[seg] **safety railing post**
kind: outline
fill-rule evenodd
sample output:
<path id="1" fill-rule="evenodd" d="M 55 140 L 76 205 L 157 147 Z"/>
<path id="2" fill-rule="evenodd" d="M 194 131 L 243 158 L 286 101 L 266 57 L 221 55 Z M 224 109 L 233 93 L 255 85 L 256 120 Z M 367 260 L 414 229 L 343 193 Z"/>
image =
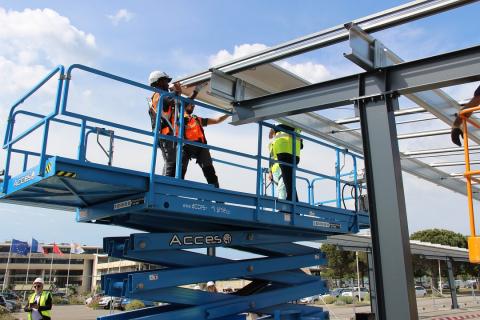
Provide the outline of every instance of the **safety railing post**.
<path id="1" fill-rule="evenodd" d="M 24 156 L 24 161 L 22 170 L 23 172 L 27 170 L 28 160 L 28 156 L 27 152 Z"/>
<path id="2" fill-rule="evenodd" d="M 85 142 L 86 136 L 85 130 L 86 132 L 86 120 L 84 119 L 82 119 L 80 130 L 80 139 L 78 148 L 77 159 L 80 161 L 84 162 L 86 158 L 86 146 Z"/>
<path id="3" fill-rule="evenodd" d="M 157 152 L 159 140 L 159 130 L 161 122 L 160 121 L 160 114 L 161 114 L 160 110 L 162 110 L 161 106 L 163 106 L 163 101 L 166 94 L 160 94 L 159 100 L 157 104 L 156 110 L 157 110 L 153 137 L 152 150 L 151 165 L 149 177 L 148 203 L 149 206 L 153 206 L 154 196 L 154 183 L 156 168 Z"/>
<path id="4" fill-rule="evenodd" d="M 353 163 L 353 174 L 354 186 L 354 190 L 355 200 L 354 198 L 355 204 L 355 211 L 358 212 L 359 210 L 358 188 L 358 184 L 357 167 L 357 161 L 356 157 L 352 155 Z"/>
<path id="5" fill-rule="evenodd" d="M 341 206 L 341 194 L 340 171 L 340 154 L 339 149 L 336 149 L 336 160 L 335 167 L 336 187 L 336 204 L 337 208 L 340 208 Z"/>
<path id="6" fill-rule="evenodd" d="M 254 216 L 254 220 L 258 221 L 258 217 L 260 209 L 260 192 L 261 188 L 262 172 L 262 131 L 263 128 L 262 123 L 258 123 L 258 130 L 257 151 L 257 163 L 256 184 L 256 208 Z"/>
<path id="7" fill-rule="evenodd" d="M 463 130 L 464 146 L 465 160 L 466 170 L 467 190 L 468 203 L 470 223 L 470 228 L 471 236 L 474 237 L 476 236 L 475 223 L 473 203 L 472 185 L 471 181 L 471 177 L 470 170 L 471 172 L 470 163 L 469 151 L 468 132 L 468 127 L 466 118 L 463 118 Z"/>
<path id="8" fill-rule="evenodd" d="M 292 191 L 291 189 L 292 195 L 292 207 L 291 222 L 292 226 L 295 222 L 295 220 L 296 204 L 298 200 L 297 198 L 296 185 L 296 179 L 297 163 L 296 159 L 297 155 L 296 151 L 297 135 L 294 129 L 292 132 L 292 153 L 293 157 L 292 162 Z"/>
<path id="9" fill-rule="evenodd" d="M 184 126 L 184 115 L 185 103 L 182 99 L 182 101 L 180 101 L 180 108 L 179 117 L 178 121 L 179 125 L 177 144 L 176 157 L 175 177 L 178 179 L 182 179 L 183 177 L 182 175 L 183 171 L 182 158 L 183 154 Z M 177 121 L 174 122 L 177 123 Z"/>
<path id="10" fill-rule="evenodd" d="M 40 156 L 39 171 L 38 175 L 40 176 L 44 176 L 45 172 L 45 163 L 46 157 L 47 143 L 49 131 L 49 127 L 50 123 L 49 119 L 46 119 L 44 123 L 44 129 L 43 134 L 41 151 Z"/>
<path id="11" fill-rule="evenodd" d="M 312 199 L 312 183 L 311 185 L 310 181 L 308 181 L 308 204 L 313 206 Z"/>
<path id="12" fill-rule="evenodd" d="M 6 193 L 8 184 L 9 182 L 9 171 L 11 156 L 11 148 L 12 148 L 11 144 L 8 144 L 6 154 L 5 166 L 4 173 L 4 178 L 2 188 L 2 193 Z"/>

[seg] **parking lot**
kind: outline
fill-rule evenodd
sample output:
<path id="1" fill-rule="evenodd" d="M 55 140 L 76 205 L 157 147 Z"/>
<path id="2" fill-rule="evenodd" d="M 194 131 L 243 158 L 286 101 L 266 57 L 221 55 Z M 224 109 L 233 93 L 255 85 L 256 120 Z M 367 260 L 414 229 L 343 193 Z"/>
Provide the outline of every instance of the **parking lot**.
<path id="1" fill-rule="evenodd" d="M 477 299 L 471 296 L 460 296 L 458 300 L 461 309 L 457 310 L 450 310 L 450 304 L 451 302 L 450 297 L 432 299 L 428 297 L 416 299 L 421 319 L 431 319 L 442 316 L 465 314 L 475 311 L 480 312 L 480 297 Z M 87 320 L 95 319 L 99 316 L 110 314 L 110 310 L 94 310 L 84 305 L 69 305 L 67 306 L 54 306 L 52 313 L 52 319 Z M 370 305 L 328 305 L 324 306 L 320 305 L 315 305 L 319 307 L 323 307 L 330 312 L 330 319 L 347 320 L 354 319 L 355 312 L 370 312 Z M 27 320 L 26 313 L 14 313 L 14 318 L 20 320 Z M 123 311 L 115 310 L 114 313 L 118 313 Z"/>
<path id="2" fill-rule="evenodd" d="M 99 316 L 110 314 L 110 310 L 102 310 L 104 309 L 94 310 L 84 305 L 63 305 L 61 306 L 54 306 L 52 312 L 52 319 L 57 319 L 80 320 L 90 320 L 95 319 Z M 27 320 L 27 314 L 23 312 L 13 314 L 15 319 L 22 320 Z M 115 310 L 113 312 L 117 313 L 122 311 Z"/>

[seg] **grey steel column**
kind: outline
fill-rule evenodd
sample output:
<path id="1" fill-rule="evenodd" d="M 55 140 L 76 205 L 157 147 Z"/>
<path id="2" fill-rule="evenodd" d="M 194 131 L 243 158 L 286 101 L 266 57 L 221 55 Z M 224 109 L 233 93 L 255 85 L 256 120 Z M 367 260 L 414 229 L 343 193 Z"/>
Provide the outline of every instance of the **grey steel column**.
<path id="1" fill-rule="evenodd" d="M 367 257 L 368 266 L 369 284 L 370 297 L 371 311 L 375 316 L 375 320 L 379 320 L 377 309 L 377 304 L 378 304 L 376 292 L 376 287 L 374 268 L 373 255 L 371 249 L 370 249 L 366 251 Z"/>
<path id="2" fill-rule="evenodd" d="M 448 272 L 448 279 L 451 295 L 452 304 L 451 307 L 453 309 L 458 309 L 459 307 L 457 298 L 455 281 L 453 271 L 453 267 L 452 262 L 450 258 L 447 258 L 446 260 Z"/>
<path id="3" fill-rule="evenodd" d="M 379 319 L 398 320 L 418 320 L 418 315 L 414 285 L 410 246 L 399 152 L 394 114 L 394 105 L 398 104 L 398 100 L 391 95 L 365 98 L 358 100 L 360 114 L 365 160 L 371 224 L 372 243 L 377 299 L 377 310 Z M 388 92 L 387 77 L 383 72 L 376 72 L 375 83 L 383 92 Z M 364 79 L 360 75 L 360 98 L 371 93 L 364 91 L 365 86 Z"/>

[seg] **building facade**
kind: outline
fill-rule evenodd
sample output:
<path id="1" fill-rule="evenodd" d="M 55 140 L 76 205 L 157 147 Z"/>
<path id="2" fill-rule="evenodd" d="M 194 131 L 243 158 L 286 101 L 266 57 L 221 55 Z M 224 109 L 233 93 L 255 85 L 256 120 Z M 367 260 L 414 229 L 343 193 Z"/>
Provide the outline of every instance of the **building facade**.
<path id="1" fill-rule="evenodd" d="M 30 290 L 33 282 L 35 278 L 40 277 L 44 279 L 47 289 L 64 291 L 68 283 L 68 287 L 72 286 L 79 292 L 89 292 L 95 286 L 97 282 L 94 278 L 94 267 L 102 257 L 102 248 L 94 246 L 82 246 L 84 253 L 80 254 L 70 254 L 70 244 L 57 244 L 63 255 L 53 253 L 53 244 L 41 244 L 46 252 L 45 254 L 39 253 L 31 253 L 27 256 L 20 255 L 11 253 L 9 259 L 10 246 L 10 242 L 0 243 L 0 284 L 6 288 L 19 291 Z"/>

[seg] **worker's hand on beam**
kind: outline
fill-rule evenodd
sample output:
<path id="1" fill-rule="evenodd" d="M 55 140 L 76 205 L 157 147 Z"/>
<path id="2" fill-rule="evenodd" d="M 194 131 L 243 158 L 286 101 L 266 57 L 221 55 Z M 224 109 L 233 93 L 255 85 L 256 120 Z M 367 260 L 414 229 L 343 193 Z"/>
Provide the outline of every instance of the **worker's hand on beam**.
<path id="1" fill-rule="evenodd" d="M 460 139 L 460 137 L 463 137 L 463 131 L 458 127 L 453 127 L 451 131 L 451 140 L 452 142 L 460 147 L 462 146 Z"/>
<path id="2" fill-rule="evenodd" d="M 182 92 L 182 90 L 180 82 L 177 82 L 173 83 L 173 85 L 171 89 L 173 91 L 177 94 L 181 94 Z"/>

